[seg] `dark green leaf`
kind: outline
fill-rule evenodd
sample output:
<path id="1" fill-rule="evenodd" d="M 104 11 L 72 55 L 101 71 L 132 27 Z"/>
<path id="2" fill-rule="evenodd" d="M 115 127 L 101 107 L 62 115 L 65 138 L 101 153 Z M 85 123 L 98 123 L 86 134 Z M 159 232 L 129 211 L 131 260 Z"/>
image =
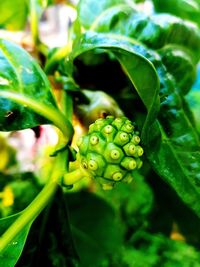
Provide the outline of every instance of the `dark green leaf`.
<path id="1" fill-rule="evenodd" d="M 197 23 L 200 25 L 200 4 L 199 0 L 169 0 L 167 1 L 153 0 L 154 5 L 157 12 L 171 13 L 180 17 Z"/>
<path id="2" fill-rule="evenodd" d="M 46 104 L 47 106 L 54 107 L 56 106 L 55 101 L 52 95 L 50 85 L 47 78 L 43 72 L 40 67 L 28 53 L 21 48 L 14 44 L 5 40 L 0 40 L 0 90 L 7 91 L 11 91 L 16 93 L 20 95 L 24 95 L 42 104 Z M 19 105 L 14 102 L 4 98 L 0 97 L 0 130 L 3 131 L 17 130 L 19 129 L 30 128 L 42 124 L 49 122 L 42 117 L 37 114 L 33 112 L 24 105 Z"/>
<path id="3" fill-rule="evenodd" d="M 0 255 L 0 265 L 3 266 L 14 267 L 22 252 L 30 227 L 30 224 L 28 224 L 16 237 L 7 247 Z M 2 235 L 16 219 L 19 215 L 20 214 L 17 214 L 12 216 L 1 219 L 0 220 L 0 235 Z"/>
<path id="4" fill-rule="evenodd" d="M 149 47 L 153 49 L 159 49 L 167 45 L 171 44 L 175 44 L 185 48 L 185 49 L 189 51 L 192 56 L 193 60 L 197 62 L 199 60 L 200 50 L 200 32 L 198 28 L 194 25 L 174 16 L 166 14 L 157 14 L 149 16 L 145 15 L 142 13 L 138 13 L 133 10 L 126 11 L 127 7 L 125 5 L 124 10 L 124 14 L 122 18 L 122 11 L 116 7 L 114 7 L 111 9 L 95 23 L 93 25 L 92 29 L 98 32 L 110 32 L 119 33 L 124 35 L 135 39 L 143 43 Z"/>
<path id="5" fill-rule="evenodd" d="M 132 43 L 128 42 L 127 39 L 122 36 L 117 35 L 101 34 L 97 34 L 93 32 L 88 32 L 80 38 L 73 50 L 71 57 L 73 59 L 86 52 L 98 48 L 104 48 L 105 51 L 112 52 L 121 64 L 124 70 L 130 79 L 138 93 L 144 104 L 148 112 L 148 115 L 143 130 L 143 134 L 146 135 L 146 128 L 154 122 L 157 113 L 159 108 L 159 99 L 158 97 L 159 83 L 157 75 L 153 66 L 146 58 L 141 55 L 140 49 L 144 49 L 142 47 L 138 46 L 136 41 L 132 40 Z"/>
<path id="6" fill-rule="evenodd" d="M 159 49 L 168 44 L 176 44 L 184 47 L 192 53 L 196 63 L 199 59 L 200 51 L 200 31 L 196 26 L 174 16 L 166 14 L 158 14 L 150 16 L 146 16 L 143 14 L 136 14 L 129 20 L 129 24 L 126 25 L 125 30 L 125 35 L 132 37 L 145 44 L 151 48 L 155 49 Z"/>
<path id="7" fill-rule="evenodd" d="M 146 153 L 153 167 L 160 176 L 175 189 L 177 193 L 183 200 L 186 203 L 200 216 L 200 209 L 196 200 L 198 199 L 200 192 L 200 182 L 199 184 L 200 176 L 200 143 L 199 136 L 190 118 L 188 111 L 185 110 L 185 100 L 179 94 L 174 80 L 162 64 L 158 59 L 156 60 L 150 57 L 156 68 L 160 77 L 161 85 L 160 91 L 162 100 L 158 120 L 159 118 L 158 127 L 152 126 L 151 131 L 151 136 L 146 136 L 149 138 L 147 142 L 151 145 L 146 149 Z"/>
<path id="8" fill-rule="evenodd" d="M 152 234 L 143 231 L 139 231 L 135 234 L 133 234 L 132 243 L 134 253 L 128 253 L 128 255 L 132 256 L 136 261 L 143 264 L 136 264 L 132 266 L 161 266 L 180 267 L 184 266 L 185 267 L 193 266 L 198 267 L 200 266 L 199 261 L 200 254 L 197 250 L 185 243 L 177 240 L 173 240 L 161 234 Z"/>
<path id="9" fill-rule="evenodd" d="M 126 225 L 128 232 L 130 228 L 134 231 L 147 227 L 148 223 L 147 224 L 148 216 L 152 211 L 154 204 L 154 198 L 152 190 L 142 177 L 138 173 L 134 173 L 134 178 L 131 184 L 126 184 L 122 183 L 116 186 L 114 190 L 107 191 L 99 190 L 98 194 L 110 204 L 116 211 L 118 215 L 121 219 Z"/>
<path id="10" fill-rule="evenodd" d="M 173 46 L 169 46 L 162 48 L 164 49 L 159 50 L 159 54 L 161 55 L 162 61 L 165 66 L 166 67 L 168 72 L 172 74 L 175 80 L 176 85 L 178 90 L 181 95 L 184 95 L 188 93 L 196 78 L 196 67 L 192 61 L 190 56 L 191 55 L 187 53 L 187 50 L 181 49 L 178 47 L 171 45 Z"/>
<path id="11" fill-rule="evenodd" d="M 55 197 L 45 210 L 39 215 L 33 223 L 30 230 L 23 252 L 19 260 L 16 265 L 16 267 L 33 267 L 40 266 L 45 262 L 45 266 L 58 267 L 79 267 L 79 260 L 76 251 L 75 251 L 72 233 L 69 223 L 69 219 L 67 203 L 67 197 L 64 196 L 61 188 L 58 188 Z"/>
<path id="12" fill-rule="evenodd" d="M 173 189 L 169 186 L 162 180 L 153 172 L 152 172 L 148 178 L 150 182 L 153 189 L 155 198 L 156 206 L 153 213 L 150 218 L 151 228 L 150 226 L 151 231 L 156 232 L 162 233 L 170 235 L 173 227 L 173 224 L 176 223 L 180 232 L 184 237 L 187 242 L 194 245 L 198 247 L 200 239 L 200 229 L 198 226 L 200 223 L 200 219 L 190 208 L 185 205 Z"/>
<path id="13" fill-rule="evenodd" d="M 106 202 L 94 195 L 90 193 L 83 193 L 79 193 L 69 194 L 68 198 L 69 200 L 69 206 L 70 216 L 72 227 L 72 231 L 74 234 L 75 245 L 80 258 L 81 267 L 100 267 L 103 259 L 108 256 L 118 252 L 122 244 L 123 229 L 120 225 L 116 216 L 113 209 Z"/>

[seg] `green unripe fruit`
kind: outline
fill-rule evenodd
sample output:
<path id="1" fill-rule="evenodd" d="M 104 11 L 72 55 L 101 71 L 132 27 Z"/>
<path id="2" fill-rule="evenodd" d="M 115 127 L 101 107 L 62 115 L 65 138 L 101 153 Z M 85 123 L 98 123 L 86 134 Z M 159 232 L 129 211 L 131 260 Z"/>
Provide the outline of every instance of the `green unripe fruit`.
<path id="1" fill-rule="evenodd" d="M 132 179 L 134 171 L 142 166 L 142 161 L 140 158 L 143 154 L 143 148 L 139 145 L 140 141 L 139 132 L 135 131 L 135 125 L 125 117 L 115 118 L 112 116 L 108 116 L 104 119 L 98 119 L 91 125 L 90 125 L 88 134 L 80 139 L 77 144 L 79 148 L 79 155 L 81 166 L 86 172 L 87 170 L 89 176 L 92 176 L 98 180 L 104 189 L 111 189 L 115 183 L 121 181 L 129 183 Z"/>

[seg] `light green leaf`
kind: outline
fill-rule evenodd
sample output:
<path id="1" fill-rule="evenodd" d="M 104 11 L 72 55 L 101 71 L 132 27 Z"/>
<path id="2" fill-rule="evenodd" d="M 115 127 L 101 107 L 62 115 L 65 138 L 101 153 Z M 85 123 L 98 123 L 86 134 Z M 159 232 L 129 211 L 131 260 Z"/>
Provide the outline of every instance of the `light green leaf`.
<path id="1" fill-rule="evenodd" d="M 26 0 L 11 0 L 13 1 L 7 0 L 3 0 L 5 1 L 0 1 L 0 8 L 1 12 L 0 21 L 0 28 L 3 28 L 9 30 L 19 30 L 24 29 L 27 20 L 28 6 L 28 1 Z"/>
<path id="2" fill-rule="evenodd" d="M 3 252 L 4 253 L 0 253 L 0 266 L 14 267 L 20 256 L 22 252 L 28 233 L 30 229 L 31 224 L 28 224 L 16 237 L 14 240 L 11 241 L 7 247 Z M 19 218 L 19 214 L 15 214 L 17 215 L 10 216 L 2 219 L 0 219 L 0 235 L 2 235 L 16 219 L 18 216 Z"/>
<path id="3" fill-rule="evenodd" d="M 81 22 L 82 26 L 83 26 L 87 29 L 88 29 L 99 15 L 107 9 L 115 5 L 122 4 L 124 4 L 125 0 L 103 0 L 99 1 L 91 0 L 81 0 L 78 5 L 78 9 L 77 7 L 78 13 L 78 17 Z"/>
<path id="4" fill-rule="evenodd" d="M 10 31 L 15 31 L 24 30 L 27 22 L 29 13 L 29 9 L 31 8 L 30 2 L 32 1 L 28 0 L 3 0 L 5 1 L 0 1 L 0 8 L 1 12 L 0 23 L 0 28 L 6 29 Z M 43 11 L 48 5 L 52 4 L 52 0 L 33 0 L 32 3 L 36 4 L 38 18 L 40 18 Z"/>

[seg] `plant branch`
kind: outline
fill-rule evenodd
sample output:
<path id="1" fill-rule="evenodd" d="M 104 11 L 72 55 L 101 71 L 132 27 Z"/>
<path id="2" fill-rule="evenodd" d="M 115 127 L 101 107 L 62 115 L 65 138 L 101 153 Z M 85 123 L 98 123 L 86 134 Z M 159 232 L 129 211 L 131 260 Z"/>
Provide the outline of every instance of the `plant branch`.
<path id="1" fill-rule="evenodd" d="M 36 0 L 30 0 L 30 24 L 31 32 L 33 40 L 35 46 L 38 46 L 36 45 L 40 42 L 39 39 L 39 29 L 38 25 L 39 21 L 37 9 L 37 5 Z"/>
<path id="2" fill-rule="evenodd" d="M 91 176 L 85 171 L 80 167 L 79 168 L 71 172 L 66 173 L 63 178 L 63 183 L 65 186 L 69 186 L 74 184 L 82 179 L 87 177 L 91 178 Z"/>
<path id="3" fill-rule="evenodd" d="M 28 224 L 32 224 L 33 221 L 47 205 L 54 195 L 58 187 L 59 183 L 59 182 L 65 171 L 66 157 L 66 152 L 61 152 L 63 153 L 59 153 L 57 157 L 53 166 L 52 174 L 50 180 L 38 195 L 24 211 L 23 211 L 21 216 L 17 218 L 15 222 L 9 227 L 1 237 L 0 240 L 0 253 L 2 253 L 10 243 Z"/>
<path id="4" fill-rule="evenodd" d="M 72 44 L 70 41 L 68 44 L 63 47 L 58 49 L 52 56 L 49 60 L 48 59 L 44 69 L 47 74 L 51 71 L 55 64 L 66 57 L 67 57 L 67 56 L 71 51 Z"/>

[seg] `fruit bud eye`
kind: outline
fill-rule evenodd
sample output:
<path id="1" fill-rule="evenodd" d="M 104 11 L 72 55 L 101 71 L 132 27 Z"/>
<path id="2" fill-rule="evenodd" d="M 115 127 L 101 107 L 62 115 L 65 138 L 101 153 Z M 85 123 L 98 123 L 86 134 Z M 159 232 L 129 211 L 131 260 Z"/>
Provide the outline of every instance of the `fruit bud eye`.
<path id="1" fill-rule="evenodd" d="M 137 149 L 137 153 L 139 157 L 143 155 L 144 152 L 142 147 L 138 146 Z"/>
<path id="2" fill-rule="evenodd" d="M 104 132 L 107 134 L 111 133 L 113 131 L 113 127 L 111 125 L 107 125 L 104 129 Z"/>
<path id="3" fill-rule="evenodd" d="M 112 176 L 112 177 L 114 181 L 118 181 L 122 179 L 123 177 L 122 173 L 120 172 L 115 172 Z"/>
<path id="4" fill-rule="evenodd" d="M 134 129 L 133 125 L 129 124 L 127 124 L 126 127 L 127 130 L 132 131 Z"/>
<path id="5" fill-rule="evenodd" d="M 88 164 L 89 169 L 94 171 L 98 169 L 98 165 L 96 161 L 94 160 L 90 160 Z"/>
<path id="6" fill-rule="evenodd" d="M 119 150 L 113 149 L 110 154 L 110 157 L 115 160 L 120 158 L 120 152 L 118 151 Z"/>
<path id="7" fill-rule="evenodd" d="M 120 139 L 121 141 L 125 141 L 129 140 L 128 134 L 124 132 L 125 133 L 121 133 L 120 135 Z"/>
<path id="8" fill-rule="evenodd" d="M 131 141 L 135 144 L 136 144 L 136 145 L 140 143 L 140 137 L 136 135 L 134 136 L 133 137 Z"/>
<path id="9" fill-rule="evenodd" d="M 91 136 L 90 140 L 90 144 L 95 145 L 99 142 L 99 138 L 96 136 Z"/>
<path id="10" fill-rule="evenodd" d="M 133 155 L 135 153 L 136 149 L 135 145 L 131 144 L 130 143 L 128 150 L 131 155 Z"/>
<path id="11" fill-rule="evenodd" d="M 88 167 L 87 162 L 83 161 L 82 162 L 82 167 L 85 169 L 89 168 Z"/>

